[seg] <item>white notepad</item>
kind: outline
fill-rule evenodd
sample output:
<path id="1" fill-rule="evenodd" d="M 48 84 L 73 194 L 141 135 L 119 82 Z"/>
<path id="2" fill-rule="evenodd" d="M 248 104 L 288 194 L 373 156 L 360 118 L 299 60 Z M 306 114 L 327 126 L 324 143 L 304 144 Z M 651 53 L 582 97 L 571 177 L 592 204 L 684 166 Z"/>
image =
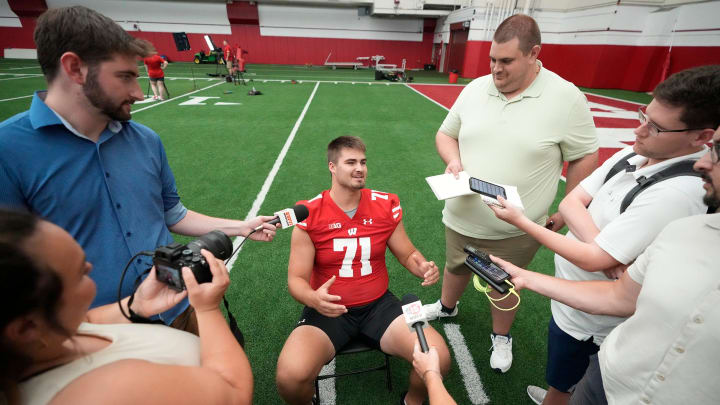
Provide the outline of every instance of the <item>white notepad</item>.
<path id="1" fill-rule="evenodd" d="M 444 200 L 466 195 L 479 195 L 486 204 L 494 204 L 499 205 L 499 202 L 494 198 L 474 193 L 470 188 L 469 183 L 470 176 L 466 171 L 461 171 L 458 180 L 450 173 L 427 177 L 426 180 L 438 200 Z M 524 210 L 524 205 L 523 205 L 516 186 L 493 183 L 504 188 L 507 196 L 507 201 Z"/>

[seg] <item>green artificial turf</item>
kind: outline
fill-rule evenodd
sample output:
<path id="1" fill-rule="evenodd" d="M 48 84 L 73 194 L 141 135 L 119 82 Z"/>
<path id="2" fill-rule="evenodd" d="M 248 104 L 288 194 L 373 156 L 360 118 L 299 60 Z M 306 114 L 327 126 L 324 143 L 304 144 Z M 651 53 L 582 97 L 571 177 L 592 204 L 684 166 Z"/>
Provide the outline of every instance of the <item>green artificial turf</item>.
<path id="1" fill-rule="evenodd" d="M 216 66 L 172 62 L 166 71 L 167 86 L 174 98 L 164 103 L 135 104 L 133 119 L 154 129 L 163 141 L 184 205 L 192 209 L 210 215 L 243 219 L 250 210 L 315 87 L 315 80 L 322 80 L 261 207 L 260 214 L 269 215 L 300 200 L 312 198 L 331 184 L 324 151 L 329 140 L 344 134 L 362 136 L 368 147 L 368 187 L 398 194 L 402 204 L 404 223 L 410 238 L 429 260 L 433 260 L 442 268 L 444 261 L 444 232 L 441 220 L 442 202 L 436 200 L 423 178 L 443 172 L 444 165 L 435 151 L 434 136 L 447 111 L 404 86 L 375 80 L 371 70 L 332 70 L 325 67 L 249 65 L 246 79 L 254 81 L 237 86 L 207 75 L 215 73 Z M 279 230 L 273 243 L 248 242 L 240 252 L 231 272 L 232 283 L 227 294 L 244 335 L 255 378 L 255 404 L 281 404 L 274 382 L 276 359 L 302 308 L 287 292 L 287 266 L 291 230 Z M 521 291 L 522 301 L 513 329 L 515 363 L 505 375 L 492 372 L 489 367 L 491 324 L 487 299 L 469 286 L 461 301 L 458 317 L 431 323 L 440 333 L 447 322 L 459 325 L 491 403 L 504 404 L 529 404 L 525 391 L 527 384 L 544 385 L 547 324 L 550 314 L 548 300 L 532 292 Z M 338 404 L 392 404 L 406 387 L 410 364 L 396 358 L 392 360 L 393 393 L 386 392 L 382 372 L 338 379 L 336 386 Z M 29 108 L 32 91 L 46 87 L 42 76 L 9 76 L 17 74 L 40 74 L 35 61 L 0 60 L 0 80 L 0 92 L 0 121 Z M 413 292 L 426 304 L 440 298 L 440 283 L 425 288 L 388 253 L 390 288 L 398 296 Z M 470 403 L 456 362 L 445 382 L 449 392 L 461 404 Z M 377 352 L 337 359 L 338 371 L 382 361 Z M 548 274 L 554 273 L 552 253 L 542 247 L 529 268 Z M 640 102 L 650 101 L 645 93 L 587 89 L 593 93 Z M 434 72 L 411 72 L 418 82 L 447 83 L 447 76 Z M 180 105 L 194 97 L 218 97 L 205 100 L 205 105 Z M 564 183 L 560 184 L 553 211 L 564 193 Z M 264 94 L 249 97 L 247 91 L 254 86 Z M 148 80 L 141 77 L 138 84 L 146 92 Z M 185 243 L 191 238 L 179 237 Z"/>

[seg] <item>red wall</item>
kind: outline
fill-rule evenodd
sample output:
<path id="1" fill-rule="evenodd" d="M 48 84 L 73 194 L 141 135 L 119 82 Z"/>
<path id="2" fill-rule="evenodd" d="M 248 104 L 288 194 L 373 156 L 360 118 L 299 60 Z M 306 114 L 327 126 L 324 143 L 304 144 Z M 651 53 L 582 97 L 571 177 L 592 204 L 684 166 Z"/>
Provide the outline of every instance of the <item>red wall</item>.
<path id="1" fill-rule="evenodd" d="M 579 86 L 595 88 L 616 88 L 637 91 L 652 91 L 656 84 L 660 82 L 669 47 L 651 46 L 589 45 L 574 45 L 544 44 L 540 56 L 544 66 Z M 671 51 L 668 75 L 695 66 L 711 64 L 720 64 L 720 47 L 682 47 L 674 46 Z M 489 74 L 489 62 L 488 58 L 490 41 L 467 41 L 465 61 L 461 76 L 471 78 Z"/>
<path id="2" fill-rule="evenodd" d="M 19 17 L 22 27 L 0 27 L 0 56 L 4 56 L 4 48 L 34 49 L 33 32 L 35 28 L 37 17 L 48 8 L 47 7 L 44 0 L 9 0 L 8 4 L 13 12 Z"/>

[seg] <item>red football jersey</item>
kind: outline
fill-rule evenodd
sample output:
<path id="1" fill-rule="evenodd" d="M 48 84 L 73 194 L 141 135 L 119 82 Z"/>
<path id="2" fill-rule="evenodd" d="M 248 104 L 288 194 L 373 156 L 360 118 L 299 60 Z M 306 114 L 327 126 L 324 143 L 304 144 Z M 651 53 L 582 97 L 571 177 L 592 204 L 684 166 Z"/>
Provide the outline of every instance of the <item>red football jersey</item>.
<path id="1" fill-rule="evenodd" d="M 338 303 L 349 307 L 365 305 L 375 300 L 384 294 L 388 287 L 388 276 L 385 258 L 388 240 L 402 218 L 402 210 L 397 195 L 368 189 L 362 189 L 360 203 L 352 219 L 331 199 L 328 189 L 311 200 L 297 202 L 308 207 L 309 217 L 296 225 L 307 231 L 315 247 L 315 258 L 310 284 L 313 289 L 317 289 L 333 276 L 337 276 L 328 293 L 342 297 Z"/>
<path id="2" fill-rule="evenodd" d="M 144 64 L 147 65 L 148 74 L 150 78 L 160 78 L 164 77 L 164 73 L 161 67 L 165 60 L 159 55 L 155 54 L 155 55 L 150 56 L 143 59 Z"/>

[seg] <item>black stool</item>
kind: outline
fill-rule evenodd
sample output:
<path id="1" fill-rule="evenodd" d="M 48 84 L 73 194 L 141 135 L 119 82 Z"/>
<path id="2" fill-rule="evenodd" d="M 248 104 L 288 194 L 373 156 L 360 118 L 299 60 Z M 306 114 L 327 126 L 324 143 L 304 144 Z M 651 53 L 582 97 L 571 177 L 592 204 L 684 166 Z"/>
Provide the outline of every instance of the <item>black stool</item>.
<path id="1" fill-rule="evenodd" d="M 391 356 L 369 345 L 363 340 L 360 338 L 354 338 L 344 346 L 336 353 L 336 357 L 339 355 L 347 355 L 377 350 L 381 352 L 384 356 L 384 365 L 351 371 L 343 373 L 339 373 L 317 376 L 315 382 L 315 392 L 316 404 L 320 404 L 319 383 L 321 380 L 346 376 L 369 372 L 385 370 L 386 374 L 386 382 L 388 391 L 392 391 L 390 363 L 389 361 Z"/>

